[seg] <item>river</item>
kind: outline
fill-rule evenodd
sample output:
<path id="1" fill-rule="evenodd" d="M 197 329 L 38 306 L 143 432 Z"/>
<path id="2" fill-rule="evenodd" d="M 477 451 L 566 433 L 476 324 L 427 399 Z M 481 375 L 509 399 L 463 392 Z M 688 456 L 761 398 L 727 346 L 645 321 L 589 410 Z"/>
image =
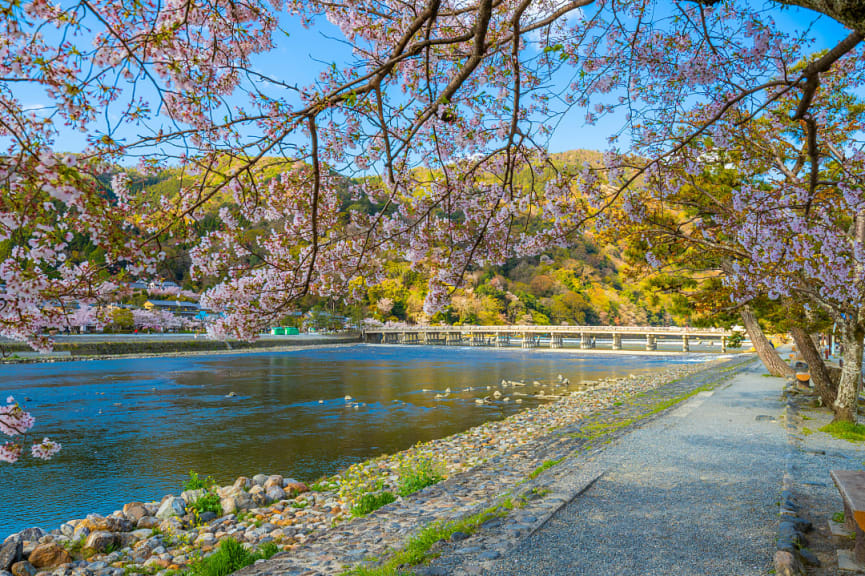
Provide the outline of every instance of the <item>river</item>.
<path id="1" fill-rule="evenodd" d="M 540 402 L 527 397 L 521 405 L 512 402 L 478 406 L 474 400 L 489 394 L 486 387 L 504 379 L 549 382 L 561 374 L 574 382 L 654 371 L 672 363 L 701 361 L 712 355 L 664 356 L 595 355 L 571 351 L 537 351 L 458 348 L 355 345 L 288 352 L 86 361 L 0 366 L 0 396 L 14 395 L 36 417 L 35 437 L 49 436 L 64 446 L 54 460 L 45 462 L 26 457 L 14 465 L 0 464 L 0 541 L 8 534 L 33 525 L 49 529 L 92 512 L 107 514 L 129 501 L 158 499 L 168 492 L 177 494 L 190 469 L 226 483 L 241 475 L 276 473 L 308 482 L 379 454 L 397 452 L 416 443 L 453 434 L 488 420 L 499 419 Z M 434 398 L 448 387 L 453 391 L 446 399 Z"/>

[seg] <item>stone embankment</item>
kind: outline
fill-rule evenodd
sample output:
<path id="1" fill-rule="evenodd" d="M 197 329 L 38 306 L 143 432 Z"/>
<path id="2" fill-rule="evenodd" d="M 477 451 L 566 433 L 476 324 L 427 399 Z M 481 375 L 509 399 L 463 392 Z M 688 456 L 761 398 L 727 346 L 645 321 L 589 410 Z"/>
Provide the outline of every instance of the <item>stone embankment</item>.
<path id="1" fill-rule="evenodd" d="M 252 342 L 211 340 L 203 336 L 199 339 L 169 340 L 148 339 L 147 335 L 141 335 L 139 340 L 67 342 L 57 342 L 51 355 L 36 355 L 28 346 L 18 343 L 4 343 L 0 344 L 4 356 L 0 357 L 0 363 L 29 363 L 52 362 L 87 359 L 109 359 L 142 356 L 180 356 L 227 353 L 232 354 L 250 352 L 275 352 L 305 348 L 360 343 L 359 334 L 346 334 L 348 335 L 273 339 L 263 338 Z"/>
<path id="2" fill-rule="evenodd" d="M 712 379 L 730 360 L 678 366 L 649 375 L 597 381 L 568 394 L 565 377 L 546 384 L 544 395 L 553 402 L 438 440 L 420 444 L 402 452 L 353 465 L 341 473 L 310 485 L 277 475 L 244 476 L 227 486 L 208 485 L 165 497 L 159 502 L 131 502 L 106 517 L 95 515 L 67 522 L 49 533 L 35 527 L 7 537 L 0 548 L 0 576 L 52 576 L 121 576 L 138 573 L 168 576 L 173 571 L 183 571 L 199 559 L 210 554 L 222 539 L 231 538 L 251 548 L 274 542 L 283 552 L 252 570 L 261 573 L 302 574 L 340 574 L 346 566 L 400 547 L 410 535 L 431 522 L 455 520 L 493 503 L 506 491 L 524 481 L 544 460 L 564 457 L 581 435 L 562 435 L 585 419 L 601 430 L 617 430 L 622 425 L 606 422 L 610 416 L 615 422 L 623 399 L 651 398 L 654 391 L 673 385 L 675 393 L 698 386 L 687 381 L 699 371 Z M 421 467 L 434 468 L 447 480 L 406 497 L 398 496 L 406 474 Z M 369 497 L 385 494 L 395 502 L 362 519 L 359 504 Z M 490 399 L 508 398 L 521 383 L 501 381 Z M 640 403 L 640 409 L 648 414 L 659 407 Z"/>

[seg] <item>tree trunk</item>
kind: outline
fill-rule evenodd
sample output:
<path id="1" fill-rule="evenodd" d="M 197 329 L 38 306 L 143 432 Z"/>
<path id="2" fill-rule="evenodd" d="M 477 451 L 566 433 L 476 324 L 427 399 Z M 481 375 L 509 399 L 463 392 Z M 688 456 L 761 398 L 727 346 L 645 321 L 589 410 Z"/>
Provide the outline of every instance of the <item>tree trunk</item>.
<path id="1" fill-rule="evenodd" d="M 833 405 L 834 421 L 856 421 L 857 404 L 863 359 L 863 339 L 865 339 L 865 327 L 858 323 L 842 325 L 843 363 L 836 399 Z"/>
<path id="2" fill-rule="evenodd" d="M 744 306 L 740 311 L 740 315 L 754 347 L 761 360 L 771 375 L 781 377 L 792 377 L 794 374 L 792 368 L 785 362 L 780 357 L 777 352 L 765 336 L 756 318 L 751 310 L 748 306 Z"/>
<path id="3" fill-rule="evenodd" d="M 793 337 L 798 347 L 801 351 L 809 367 L 810 376 L 816 390 L 820 396 L 825 406 L 833 406 L 837 395 L 837 386 L 832 382 L 823 359 L 815 346 L 814 341 L 801 327 L 793 325 L 790 330 Z"/>

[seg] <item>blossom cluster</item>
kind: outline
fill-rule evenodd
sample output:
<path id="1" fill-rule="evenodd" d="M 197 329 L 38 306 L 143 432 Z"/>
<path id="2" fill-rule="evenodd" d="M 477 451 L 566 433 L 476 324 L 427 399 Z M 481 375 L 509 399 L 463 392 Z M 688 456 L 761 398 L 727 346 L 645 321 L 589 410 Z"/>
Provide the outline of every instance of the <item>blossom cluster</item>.
<path id="1" fill-rule="evenodd" d="M 22 454 L 28 431 L 33 427 L 35 420 L 31 414 L 27 412 L 15 401 L 13 397 L 9 395 L 5 405 L 0 405 L 0 432 L 13 438 L 0 445 L 0 462 L 15 463 Z M 40 442 L 34 442 L 31 447 L 31 453 L 34 457 L 46 460 L 54 456 L 61 448 L 60 444 L 45 438 Z"/>

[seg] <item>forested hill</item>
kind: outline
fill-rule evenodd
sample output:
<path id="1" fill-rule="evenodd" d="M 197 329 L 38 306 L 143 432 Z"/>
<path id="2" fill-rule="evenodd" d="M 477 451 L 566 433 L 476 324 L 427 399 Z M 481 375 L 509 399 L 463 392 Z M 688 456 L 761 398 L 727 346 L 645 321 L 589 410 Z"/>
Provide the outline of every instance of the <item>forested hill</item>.
<path id="1" fill-rule="evenodd" d="M 381 284 L 368 287 L 366 301 L 359 305 L 348 306 L 338 302 L 326 302 L 310 297 L 300 304 L 300 309 L 322 308 L 343 313 L 354 318 L 373 317 L 386 321 L 498 324 L 511 323 L 534 324 L 682 324 L 690 320 L 686 301 L 680 297 L 648 292 L 639 280 L 628 279 L 624 273 L 621 247 L 600 244 L 585 236 L 568 249 L 555 249 L 538 257 L 515 259 L 502 266 L 473 271 L 467 277 L 465 286 L 457 292 L 449 308 L 432 319 L 422 313 L 427 280 L 422 273 L 412 271 L 407 263 L 396 261 L 388 263 L 389 279 Z M 188 273 L 189 258 L 181 251 L 172 254 L 161 273 L 164 279 L 174 281 L 188 289 L 200 291 L 208 287 L 190 280 Z M 160 175 L 136 180 L 143 191 L 171 195 L 180 188 L 177 171 L 168 171 Z M 552 160 L 558 165 L 581 165 L 585 162 L 600 163 L 601 153 L 588 150 L 573 150 L 553 155 Z"/>

